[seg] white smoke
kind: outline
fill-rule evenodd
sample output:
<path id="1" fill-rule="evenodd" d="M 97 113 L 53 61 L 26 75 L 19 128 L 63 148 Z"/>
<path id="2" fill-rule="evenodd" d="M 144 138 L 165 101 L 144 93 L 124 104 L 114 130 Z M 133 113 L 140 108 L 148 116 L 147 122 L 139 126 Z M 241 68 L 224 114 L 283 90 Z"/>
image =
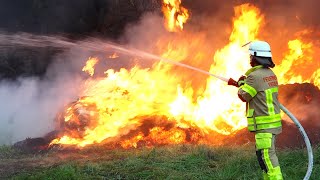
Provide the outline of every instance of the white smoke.
<path id="1" fill-rule="evenodd" d="M 45 77 L 40 78 L 34 77 L 22 77 L 15 81 L 0 81 L 0 144 L 11 144 L 29 137 L 31 138 L 43 136 L 55 129 L 55 118 L 58 113 L 62 111 L 63 107 L 77 98 L 83 78 L 81 75 L 81 69 L 89 55 L 83 50 L 75 48 L 71 50 L 63 53 L 56 57 L 53 64 L 48 69 Z"/>
<path id="2" fill-rule="evenodd" d="M 86 62 L 89 57 L 98 57 L 100 61 L 96 68 L 96 74 L 104 76 L 104 71 L 110 68 L 118 70 L 124 68 L 133 66 L 130 57 L 122 55 L 115 60 L 107 57 L 116 51 L 103 47 L 109 43 L 98 39 L 90 38 L 82 41 L 72 42 L 64 38 L 51 36 L 38 36 L 24 33 L 15 35 L 0 34 L 0 46 L 1 50 L 5 50 L 4 46 L 23 46 L 35 48 L 45 46 L 58 48 L 63 51 L 54 57 L 53 62 L 48 68 L 45 76 L 41 78 L 31 77 L 21 77 L 15 81 L 0 81 L 0 144 L 12 144 L 18 141 L 24 140 L 26 138 L 42 137 L 55 129 L 56 123 L 55 119 L 58 113 L 62 112 L 64 106 L 76 100 L 81 94 L 81 88 L 83 83 L 89 76 L 85 73 L 81 71 Z"/>
<path id="3" fill-rule="evenodd" d="M 23 78 L 14 83 L 4 82 L 0 83 L 0 100 L 1 98 L 0 107 L 0 144 L 10 144 L 28 137 L 38 137 L 43 135 L 54 129 L 54 119 L 56 114 L 63 106 L 66 101 L 75 95 L 75 91 L 72 87 L 76 81 L 67 78 L 64 82 L 59 81 L 51 83 L 43 82 L 36 78 Z"/>

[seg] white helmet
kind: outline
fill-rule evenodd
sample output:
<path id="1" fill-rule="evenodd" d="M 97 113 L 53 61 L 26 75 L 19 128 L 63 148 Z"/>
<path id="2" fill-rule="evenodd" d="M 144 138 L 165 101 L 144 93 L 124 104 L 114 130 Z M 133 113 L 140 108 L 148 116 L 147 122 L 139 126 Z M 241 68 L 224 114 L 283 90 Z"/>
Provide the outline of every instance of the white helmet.
<path id="1" fill-rule="evenodd" d="M 263 57 L 270 57 L 270 58 L 272 57 L 270 45 L 267 42 L 263 41 L 252 41 L 250 44 L 249 49 L 249 53 L 254 56 Z"/>

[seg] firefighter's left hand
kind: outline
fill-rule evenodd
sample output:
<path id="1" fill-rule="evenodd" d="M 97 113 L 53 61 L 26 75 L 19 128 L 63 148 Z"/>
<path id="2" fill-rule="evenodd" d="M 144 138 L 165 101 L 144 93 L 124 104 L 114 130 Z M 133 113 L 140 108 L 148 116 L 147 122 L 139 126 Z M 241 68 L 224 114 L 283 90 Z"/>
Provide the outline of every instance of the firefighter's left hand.
<path id="1" fill-rule="evenodd" d="M 246 77 L 245 76 L 241 76 L 237 82 L 237 83 L 239 87 L 245 84 L 245 81 Z"/>

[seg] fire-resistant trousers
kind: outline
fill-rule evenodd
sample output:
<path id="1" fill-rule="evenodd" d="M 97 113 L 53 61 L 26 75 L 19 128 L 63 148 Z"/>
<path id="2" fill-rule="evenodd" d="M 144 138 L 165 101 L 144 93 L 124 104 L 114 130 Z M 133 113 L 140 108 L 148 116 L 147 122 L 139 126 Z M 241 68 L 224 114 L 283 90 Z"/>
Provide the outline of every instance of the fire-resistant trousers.
<path id="1" fill-rule="evenodd" d="M 276 157 L 275 146 L 276 135 L 271 133 L 257 133 L 255 134 L 256 144 L 256 153 L 258 160 L 260 166 L 263 171 L 263 179 L 268 180 L 281 180 L 283 179 L 282 175 L 277 156 Z"/>

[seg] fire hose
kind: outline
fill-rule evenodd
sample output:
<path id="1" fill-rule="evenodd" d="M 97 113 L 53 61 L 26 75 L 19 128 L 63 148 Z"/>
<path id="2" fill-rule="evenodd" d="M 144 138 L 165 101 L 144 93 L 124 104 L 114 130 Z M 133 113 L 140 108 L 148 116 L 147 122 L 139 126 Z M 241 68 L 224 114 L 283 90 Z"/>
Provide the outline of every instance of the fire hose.
<path id="1" fill-rule="evenodd" d="M 306 174 L 304 178 L 304 180 L 308 180 L 310 177 L 312 172 L 313 164 L 313 154 L 311 144 L 309 139 L 303 127 L 291 112 L 281 104 L 280 105 L 280 109 L 286 113 L 288 115 L 298 128 L 300 132 L 303 137 L 307 148 L 308 154 L 308 168 Z"/>

